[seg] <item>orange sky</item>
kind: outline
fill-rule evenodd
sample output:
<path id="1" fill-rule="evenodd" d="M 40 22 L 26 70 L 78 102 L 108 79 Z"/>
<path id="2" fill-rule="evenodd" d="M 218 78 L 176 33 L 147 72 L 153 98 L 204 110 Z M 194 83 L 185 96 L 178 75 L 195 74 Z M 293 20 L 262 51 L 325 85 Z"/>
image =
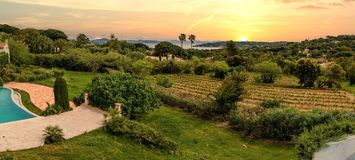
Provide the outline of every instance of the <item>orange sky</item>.
<path id="1" fill-rule="evenodd" d="M 239 40 L 243 38 L 256 41 L 277 41 L 281 40 L 298 41 L 308 38 L 315 38 L 328 35 L 349 34 L 355 34 L 355 0 L 153 0 L 83 0 L 0 0 L 0 23 L 6 23 L 23 28 L 27 27 L 44 28 L 57 28 L 66 31 L 70 36 L 74 36 L 80 32 L 85 33 L 92 37 L 108 37 L 110 33 L 114 33 L 122 39 L 176 39 L 179 33 L 196 34 L 199 40 Z"/>

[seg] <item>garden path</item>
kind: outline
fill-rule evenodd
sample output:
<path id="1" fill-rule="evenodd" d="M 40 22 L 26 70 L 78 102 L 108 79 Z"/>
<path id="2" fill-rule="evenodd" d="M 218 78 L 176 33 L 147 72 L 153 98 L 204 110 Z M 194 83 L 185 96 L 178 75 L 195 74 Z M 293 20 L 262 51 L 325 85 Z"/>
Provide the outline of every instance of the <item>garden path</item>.
<path id="1" fill-rule="evenodd" d="M 12 151 L 33 148 L 41 146 L 44 144 L 43 130 L 49 125 L 57 125 L 62 128 L 64 133 L 64 137 L 67 139 L 71 138 L 102 127 L 104 119 L 103 111 L 97 108 L 82 105 L 82 106 L 75 108 L 71 111 L 63 113 L 59 115 L 55 115 L 46 117 L 37 117 L 29 119 L 19 121 L 0 124 L 0 152 L 7 151 Z"/>

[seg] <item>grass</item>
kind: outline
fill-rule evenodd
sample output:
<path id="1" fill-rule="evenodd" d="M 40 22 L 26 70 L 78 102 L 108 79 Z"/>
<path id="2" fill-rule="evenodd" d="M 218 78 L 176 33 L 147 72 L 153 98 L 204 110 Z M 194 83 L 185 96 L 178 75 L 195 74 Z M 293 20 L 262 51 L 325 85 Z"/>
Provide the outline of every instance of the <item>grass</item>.
<path id="1" fill-rule="evenodd" d="M 242 138 L 236 133 L 226 128 L 218 128 L 215 123 L 201 120 L 191 115 L 182 112 L 178 110 L 166 107 L 161 108 L 147 115 L 140 120 L 177 142 L 179 145 L 179 153 L 175 155 L 168 154 L 157 149 L 149 148 L 127 138 L 118 136 L 118 137 L 111 136 L 100 129 L 72 139 L 66 141 L 56 145 L 46 145 L 42 147 L 28 150 L 4 153 L 0 153 L 0 157 L 8 154 L 12 155 L 15 159 L 105 159 L 195 159 L 218 159 L 269 160 L 286 159 L 291 160 L 297 158 L 293 146 L 280 143 L 264 141 L 250 141 Z"/>
<path id="2" fill-rule="evenodd" d="M 351 85 L 350 86 L 349 82 L 343 82 L 342 85 L 345 89 L 349 91 L 355 95 L 355 84 Z"/>
<path id="3" fill-rule="evenodd" d="M 42 111 L 33 104 L 30 99 L 30 95 L 26 92 L 22 90 L 17 89 L 13 89 L 17 92 L 21 94 L 21 100 L 23 104 L 27 109 L 33 113 L 35 113 L 37 115 L 41 115 Z"/>
<path id="4" fill-rule="evenodd" d="M 74 96 L 78 96 L 79 95 L 84 91 L 86 87 L 91 81 L 93 77 L 98 76 L 103 74 L 98 73 L 82 72 L 66 71 L 64 77 L 66 79 L 68 87 L 69 95 L 69 99 L 72 100 Z M 56 78 L 52 78 L 48 79 L 34 82 L 35 83 L 51 87 L 53 87 L 55 79 Z"/>
<path id="5" fill-rule="evenodd" d="M 216 123 L 199 119 L 191 115 L 169 107 L 165 106 L 139 119 L 144 123 L 154 128 L 161 133 L 177 142 L 179 146 L 179 153 L 174 156 L 156 149 L 150 148 L 137 143 L 128 138 L 117 136 L 117 137 L 106 133 L 101 129 L 74 138 L 55 145 L 45 145 L 42 147 L 21 151 L 0 153 L 0 160 L 3 156 L 10 155 L 19 160 L 36 159 L 92 159 L 188 159 L 237 159 L 250 160 L 255 159 L 266 160 L 270 159 L 274 160 L 281 159 L 296 159 L 295 149 L 291 145 L 261 140 L 255 141 L 242 138 L 239 134 L 227 128 L 223 128 L 217 127 Z M 68 85 L 70 98 L 82 92 L 86 87 L 95 75 L 93 73 L 73 72 L 68 71 L 65 75 Z M 54 79 L 49 79 L 36 82 L 36 83 L 48 86 L 53 86 Z"/>

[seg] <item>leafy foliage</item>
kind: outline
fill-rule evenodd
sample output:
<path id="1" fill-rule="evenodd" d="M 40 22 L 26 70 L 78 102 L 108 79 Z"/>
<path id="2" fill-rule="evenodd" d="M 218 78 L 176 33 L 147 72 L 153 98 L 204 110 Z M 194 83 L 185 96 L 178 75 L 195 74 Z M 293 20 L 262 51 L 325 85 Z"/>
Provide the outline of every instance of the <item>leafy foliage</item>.
<path id="1" fill-rule="evenodd" d="M 63 110 L 70 110 L 69 102 L 68 97 L 68 90 L 66 80 L 63 78 L 64 72 L 59 72 L 61 71 L 55 73 L 55 75 L 56 79 L 54 84 L 54 88 L 55 104 L 63 108 Z"/>
<path id="2" fill-rule="evenodd" d="M 104 109 L 108 109 L 110 107 L 114 107 L 115 103 L 119 102 L 123 104 L 123 115 L 131 118 L 135 118 L 143 114 L 145 114 L 159 107 L 159 101 L 155 95 L 148 81 L 141 79 L 136 76 L 125 73 L 120 73 L 118 74 L 108 75 L 97 77 L 93 79 L 91 84 L 88 89 L 89 96 L 90 102 L 94 105 Z"/>
<path id="3" fill-rule="evenodd" d="M 263 100 L 260 104 L 261 107 L 266 108 L 277 108 L 281 107 L 281 101 L 276 99 L 271 99 L 273 100 Z"/>
<path id="4" fill-rule="evenodd" d="M 295 74 L 299 79 L 299 84 L 303 85 L 305 87 L 312 87 L 314 86 L 314 82 L 321 73 L 320 66 L 317 64 L 316 64 L 309 59 L 300 59 L 297 63 L 295 69 Z"/>
<path id="5" fill-rule="evenodd" d="M 172 87 L 173 83 L 173 81 L 166 76 L 158 76 L 157 79 L 157 85 L 167 88 L 168 88 Z"/>
<path id="6" fill-rule="evenodd" d="M 88 37 L 84 34 L 80 33 L 76 38 L 76 42 L 75 43 L 76 47 L 83 47 L 88 44 L 90 43 L 90 41 Z"/>
<path id="7" fill-rule="evenodd" d="M 104 123 L 104 129 L 110 133 L 111 133 L 115 135 L 123 135 L 133 139 L 145 145 L 152 147 L 156 147 L 165 150 L 169 151 L 170 153 L 174 153 L 178 150 L 178 145 L 174 142 L 166 137 L 158 133 L 157 131 L 150 127 L 136 121 L 130 120 L 126 118 L 117 116 L 116 114 L 112 114 L 108 117 L 107 117 Z"/>
<path id="8" fill-rule="evenodd" d="M 297 153 L 300 159 L 309 160 L 313 158 L 314 151 L 315 152 L 326 144 L 327 142 L 338 139 L 339 137 L 344 135 L 347 134 L 354 134 L 355 132 L 355 121 L 336 121 L 334 122 L 329 124 L 325 124 L 317 126 L 310 130 L 307 130 L 298 137 L 295 141 L 295 145 L 298 153 Z"/>
<path id="9" fill-rule="evenodd" d="M 260 76 L 259 76 L 257 81 L 260 81 L 264 83 L 274 83 L 275 79 L 280 76 L 281 73 L 282 75 L 282 71 L 281 69 L 276 63 L 272 62 L 265 61 L 265 62 L 260 63 L 255 66 L 255 70 L 260 73 Z"/>
<path id="10" fill-rule="evenodd" d="M 44 143 L 47 144 L 51 144 L 60 142 L 65 140 L 64 138 L 64 134 L 62 129 L 58 126 L 52 126 L 51 125 L 47 126 L 43 131 L 44 133 L 43 135 L 45 138 Z"/>
<path id="11" fill-rule="evenodd" d="M 135 62 L 132 65 L 133 72 L 138 75 L 143 77 L 149 75 L 151 72 L 154 66 L 153 65 L 153 64 L 146 60 L 139 60 Z"/>
<path id="12" fill-rule="evenodd" d="M 212 94 L 215 104 L 216 108 L 216 112 L 220 114 L 226 114 L 230 112 L 231 110 L 235 109 L 235 103 L 241 99 L 241 95 L 245 92 L 244 86 L 244 82 L 248 81 L 247 80 L 247 75 L 244 73 L 233 72 L 231 76 L 227 77 L 226 80 L 224 80 L 222 85 L 220 89 L 216 92 Z"/>
<path id="13" fill-rule="evenodd" d="M 212 66 L 212 69 L 214 73 L 213 77 L 217 78 L 224 79 L 228 72 L 229 67 L 227 63 L 223 61 L 215 61 Z"/>
<path id="14" fill-rule="evenodd" d="M 340 112 L 338 111 L 328 112 L 317 110 L 310 112 L 304 112 L 293 109 L 287 108 L 276 108 L 264 111 L 258 112 L 238 112 L 232 116 L 229 122 L 233 129 L 240 131 L 245 135 L 250 137 L 259 138 L 264 138 L 278 140 L 290 140 L 294 137 L 299 135 L 303 133 L 304 129 L 310 129 L 317 125 L 327 123 L 338 120 L 349 120 L 354 121 L 355 117 L 354 113 Z"/>

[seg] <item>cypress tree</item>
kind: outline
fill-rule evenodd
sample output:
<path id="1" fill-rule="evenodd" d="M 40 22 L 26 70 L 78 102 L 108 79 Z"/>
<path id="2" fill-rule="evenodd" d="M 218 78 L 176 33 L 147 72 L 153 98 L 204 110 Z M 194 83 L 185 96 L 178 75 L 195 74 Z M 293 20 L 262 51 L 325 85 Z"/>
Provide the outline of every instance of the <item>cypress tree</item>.
<path id="1" fill-rule="evenodd" d="M 70 109 L 68 95 L 68 90 L 66 80 L 62 77 L 64 76 L 64 72 L 55 72 L 56 79 L 54 85 L 55 102 L 55 106 L 56 105 L 60 106 L 63 110 L 68 110 Z"/>

